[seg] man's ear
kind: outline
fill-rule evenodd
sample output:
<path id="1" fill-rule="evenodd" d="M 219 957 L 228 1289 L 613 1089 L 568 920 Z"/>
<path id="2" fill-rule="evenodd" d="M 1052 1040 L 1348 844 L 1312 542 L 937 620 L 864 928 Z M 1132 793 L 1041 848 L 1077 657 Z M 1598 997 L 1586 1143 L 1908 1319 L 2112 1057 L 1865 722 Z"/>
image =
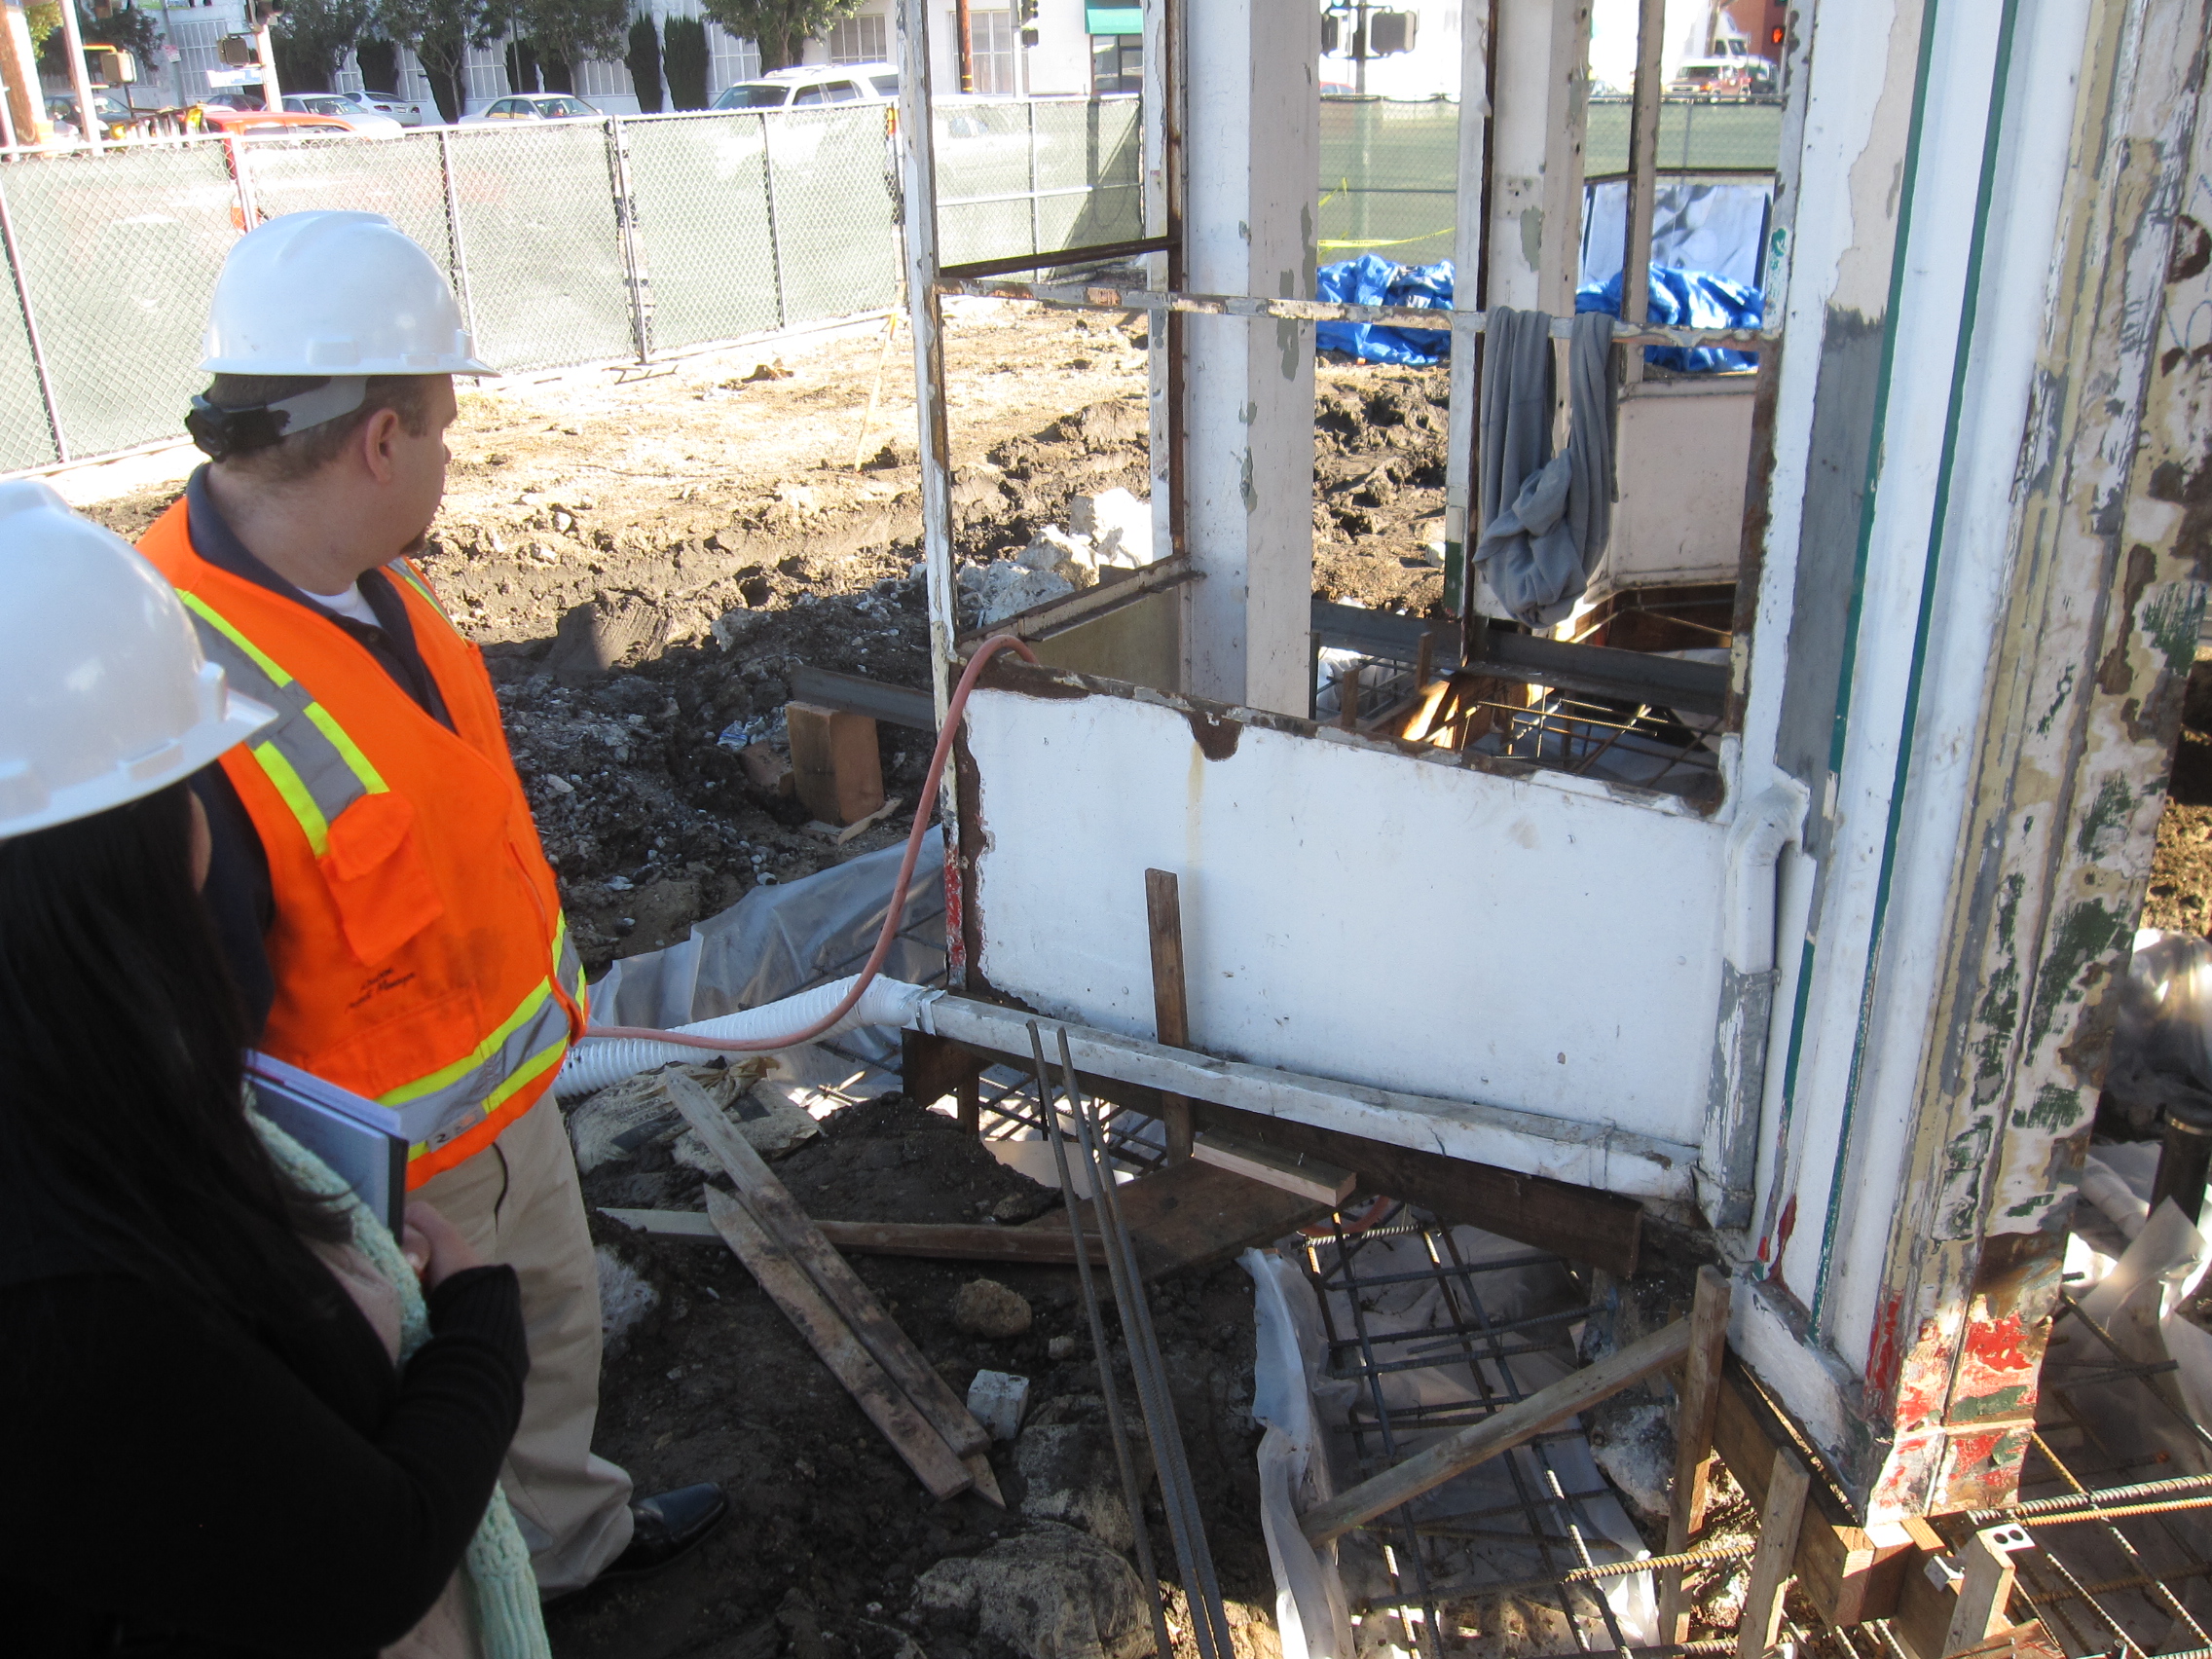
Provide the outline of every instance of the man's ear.
<path id="1" fill-rule="evenodd" d="M 362 424 L 355 438 L 356 451 L 373 479 L 380 484 L 389 484 L 395 475 L 395 446 L 404 424 L 398 411 L 386 407 L 375 411 Z"/>

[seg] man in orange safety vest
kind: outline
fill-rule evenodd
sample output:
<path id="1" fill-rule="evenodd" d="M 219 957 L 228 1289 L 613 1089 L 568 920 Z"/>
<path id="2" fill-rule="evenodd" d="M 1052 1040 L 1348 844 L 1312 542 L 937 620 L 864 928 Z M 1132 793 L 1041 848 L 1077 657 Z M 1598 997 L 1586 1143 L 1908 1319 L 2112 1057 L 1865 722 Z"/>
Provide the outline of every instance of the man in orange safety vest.
<path id="1" fill-rule="evenodd" d="M 277 710 L 278 721 L 196 779 L 216 841 L 207 898 L 265 1051 L 428 1125 L 411 1151 L 408 1186 L 450 1218 L 483 1256 L 519 1272 L 531 1359 L 523 1418 L 502 1477 L 546 1596 L 663 1566 L 702 1538 L 727 1509 L 719 1488 L 703 1484 L 634 1502 L 628 1475 L 591 1453 L 602 1357 L 598 1278 L 572 1157 L 550 1085 L 586 1019 L 583 977 L 477 648 L 456 629 L 415 563 L 444 492 L 456 374 L 485 374 L 443 275 L 424 251 L 380 215 L 323 210 L 274 218 L 235 243 L 216 288 L 202 368 L 213 378 L 187 422 L 209 461 L 138 544 L 193 612 L 203 649 L 240 691 Z"/>

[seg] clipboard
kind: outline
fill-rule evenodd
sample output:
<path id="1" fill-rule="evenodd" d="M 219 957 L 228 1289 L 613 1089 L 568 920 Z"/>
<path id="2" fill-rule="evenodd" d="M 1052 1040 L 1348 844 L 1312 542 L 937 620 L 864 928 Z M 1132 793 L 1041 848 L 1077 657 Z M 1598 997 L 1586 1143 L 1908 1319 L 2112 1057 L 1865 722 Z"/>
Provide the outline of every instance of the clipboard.
<path id="1" fill-rule="evenodd" d="M 408 1150 L 413 1138 L 404 1113 L 381 1105 L 256 1050 L 246 1054 L 246 1072 L 262 1114 L 328 1164 L 397 1238 L 404 1217 Z"/>

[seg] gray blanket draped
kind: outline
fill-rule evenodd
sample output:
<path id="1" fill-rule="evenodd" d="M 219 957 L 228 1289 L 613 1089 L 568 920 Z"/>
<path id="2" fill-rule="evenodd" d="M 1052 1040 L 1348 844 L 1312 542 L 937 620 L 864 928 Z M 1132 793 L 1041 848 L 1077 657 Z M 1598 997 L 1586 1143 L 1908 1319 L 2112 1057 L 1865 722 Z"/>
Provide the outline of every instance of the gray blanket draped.
<path id="1" fill-rule="evenodd" d="M 1567 616 L 1607 544 L 1616 487 L 1614 438 L 1618 376 L 1611 346 L 1615 319 L 1604 313 L 1584 313 L 1575 316 L 1569 349 L 1570 428 L 1567 448 L 1555 458 L 1550 444 L 1557 394 L 1549 313 L 1493 308 L 1488 313 L 1480 396 L 1479 506 L 1483 528 L 1473 560 L 1494 594 L 1519 620 L 1531 627 L 1547 626 Z"/>

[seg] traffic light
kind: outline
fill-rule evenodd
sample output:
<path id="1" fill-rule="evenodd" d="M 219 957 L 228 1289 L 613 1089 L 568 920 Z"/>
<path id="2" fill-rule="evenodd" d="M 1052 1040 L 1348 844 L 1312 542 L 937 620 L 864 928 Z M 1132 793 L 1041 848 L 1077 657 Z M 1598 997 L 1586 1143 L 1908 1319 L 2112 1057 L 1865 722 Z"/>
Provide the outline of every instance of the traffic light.
<path id="1" fill-rule="evenodd" d="M 1040 0 L 1018 0 L 1017 11 L 1017 19 L 1020 32 L 1020 44 L 1024 47 L 1036 47 L 1040 38 L 1039 21 Z"/>
<path id="2" fill-rule="evenodd" d="M 1770 44 L 1779 49 L 1784 45 L 1786 38 L 1786 30 L 1783 25 L 1777 24 L 1770 29 L 1769 34 Z"/>
<path id="3" fill-rule="evenodd" d="M 1321 20 L 1321 54 L 1334 55 L 1339 52 L 1341 28 L 1339 18 L 1334 14 L 1324 14 Z"/>
<path id="4" fill-rule="evenodd" d="M 281 0 L 248 0 L 247 18 L 250 27 L 257 32 L 266 27 L 282 13 Z"/>
<path id="5" fill-rule="evenodd" d="M 256 42 L 252 35 L 231 34 L 221 37 L 217 44 L 218 55 L 222 62 L 233 67 L 242 67 L 255 62 Z"/>
<path id="6" fill-rule="evenodd" d="M 1409 12 L 1377 11 L 1369 13 L 1367 22 L 1368 34 L 1367 56 L 1381 56 L 1397 55 L 1413 51 L 1419 15 Z"/>

